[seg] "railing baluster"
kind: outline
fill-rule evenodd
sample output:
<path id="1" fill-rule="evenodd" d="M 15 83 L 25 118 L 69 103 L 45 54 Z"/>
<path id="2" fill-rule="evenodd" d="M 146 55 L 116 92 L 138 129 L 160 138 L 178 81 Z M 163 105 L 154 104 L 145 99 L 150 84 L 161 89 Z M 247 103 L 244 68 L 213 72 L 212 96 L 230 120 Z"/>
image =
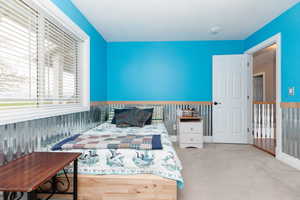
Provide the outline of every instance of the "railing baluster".
<path id="1" fill-rule="evenodd" d="M 263 134 L 263 138 L 266 138 L 267 134 L 266 133 L 266 106 L 264 103 L 262 106 L 262 123 L 263 121 L 262 125 L 263 129 L 262 128 Z"/>
<path id="2" fill-rule="evenodd" d="M 253 127 L 254 133 L 253 131 L 254 138 L 258 138 L 275 139 L 276 117 L 276 104 L 273 102 L 254 102 L 253 109 Z"/>
<path id="3" fill-rule="evenodd" d="M 270 131 L 270 106 L 268 103 L 266 106 L 266 128 L 267 138 L 270 138 L 270 134 L 271 136 Z"/>
<path id="4" fill-rule="evenodd" d="M 257 117 L 258 113 L 257 111 L 258 107 L 257 109 L 257 104 L 254 104 L 253 107 L 254 111 L 253 112 L 254 119 L 253 126 L 254 134 L 254 138 L 258 138 L 258 132 L 257 125 L 258 125 L 257 122 L 258 124 L 257 119 L 258 115 Z"/>
<path id="5" fill-rule="evenodd" d="M 261 114 L 261 105 L 258 105 L 258 138 L 261 138 L 262 134 L 262 128 L 261 121 L 262 123 Z"/>
<path id="6" fill-rule="evenodd" d="M 270 107 L 271 105 L 271 111 L 270 115 L 271 119 L 271 125 L 270 129 L 271 133 L 271 138 L 274 139 L 275 138 L 274 129 L 274 116 L 275 112 L 274 114 L 274 108 L 275 104 L 271 104 Z"/>

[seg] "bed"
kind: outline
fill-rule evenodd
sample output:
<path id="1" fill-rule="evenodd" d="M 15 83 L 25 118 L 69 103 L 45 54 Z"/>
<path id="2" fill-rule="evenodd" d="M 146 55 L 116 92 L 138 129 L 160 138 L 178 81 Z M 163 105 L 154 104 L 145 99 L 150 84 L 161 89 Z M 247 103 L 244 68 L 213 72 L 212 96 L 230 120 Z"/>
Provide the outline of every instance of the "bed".
<path id="1" fill-rule="evenodd" d="M 107 122 L 82 134 L 90 136 L 111 134 L 116 135 L 126 135 L 130 134 L 141 135 L 160 135 L 162 148 L 161 150 L 148 150 L 126 149 L 64 149 L 63 152 L 81 152 L 83 155 L 79 158 L 78 167 L 78 195 L 79 199 L 96 200 L 124 200 L 128 199 L 133 200 L 177 200 L 177 188 L 182 188 L 184 183 L 181 174 L 182 166 L 169 138 L 167 131 L 163 123 L 154 123 L 140 128 L 136 127 L 120 128 L 113 124 Z M 61 181 L 67 185 L 67 180 L 61 175 Z M 72 173 L 71 167 L 67 169 L 67 173 Z"/>

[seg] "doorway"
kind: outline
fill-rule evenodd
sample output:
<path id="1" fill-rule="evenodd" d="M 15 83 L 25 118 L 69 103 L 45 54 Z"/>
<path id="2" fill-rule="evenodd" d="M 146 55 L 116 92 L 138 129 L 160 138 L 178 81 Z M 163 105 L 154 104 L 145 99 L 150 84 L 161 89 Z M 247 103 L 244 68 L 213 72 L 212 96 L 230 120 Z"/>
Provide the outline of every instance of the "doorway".
<path id="1" fill-rule="evenodd" d="M 242 55 L 233 55 L 213 56 L 213 141 L 217 143 L 250 143 L 258 148 L 275 156 L 280 156 L 282 152 L 281 124 L 282 120 L 280 104 L 281 100 L 281 33 L 276 35 L 248 50 Z M 253 68 L 255 57 L 265 51 L 272 51 L 274 57 L 272 58 L 275 62 L 275 70 L 274 68 L 271 82 L 267 76 L 266 72 L 260 72 Z M 262 65 L 267 66 L 264 62 Z M 269 86 L 270 82 L 273 85 Z"/>
<path id="2" fill-rule="evenodd" d="M 247 51 L 246 53 L 250 55 L 252 59 L 251 60 L 251 89 L 252 93 L 251 97 L 252 101 L 252 131 L 253 145 L 257 148 L 266 152 L 276 157 L 276 152 L 280 152 L 281 136 L 281 112 L 280 108 L 281 92 L 281 76 L 280 72 L 281 60 L 281 35 L 278 34 Z"/>
<path id="3" fill-rule="evenodd" d="M 275 156 L 276 138 L 276 73 L 276 55 L 277 45 L 273 44 L 265 48 L 256 52 L 253 56 L 253 70 L 252 68 L 253 80 L 252 84 L 253 92 L 253 142 L 254 146 Z"/>

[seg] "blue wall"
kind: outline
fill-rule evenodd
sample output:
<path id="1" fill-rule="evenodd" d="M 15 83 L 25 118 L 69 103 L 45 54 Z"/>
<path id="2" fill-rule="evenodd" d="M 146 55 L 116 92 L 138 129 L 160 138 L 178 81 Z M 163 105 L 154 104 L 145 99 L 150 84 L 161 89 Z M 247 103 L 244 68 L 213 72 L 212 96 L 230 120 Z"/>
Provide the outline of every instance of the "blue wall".
<path id="1" fill-rule="evenodd" d="M 97 31 L 88 21 L 82 14 L 72 3 L 70 0 L 52 0 L 57 6 L 77 24 L 84 31 L 90 36 L 91 45 L 90 50 L 91 57 L 90 60 L 91 64 L 90 69 L 90 83 L 91 101 L 105 101 L 107 97 L 107 65 L 106 61 L 107 45 L 106 41 L 103 38 Z"/>
<path id="2" fill-rule="evenodd" d="M 281 32 L 282 36 L 282 64 L 281 68 L 282 82 L 282 102 L 300 102 L 300 3 L 299 3 L 290 9 L 258 31 L 245 40 L 246 49 L 250 48 L 271 37 L 276 34 Z M 296 96 L 288 96 L 288 87 L 295 87 L 296 91 Z"/>
<path id="3" fill-rule="evenodd" d="M 209 41 L 187 42 L 139 42 L 107 43 L 97 31 L 71 2 L 70 0 L 51 0 L 61 9 L 91 37 L 91 101 L 116 100 L 176 100 L 199 101 L 210 101 L 212 98 L 212 69 L 211 71 L 212 60 L 211 56 L 221 54 L 238 54 L 280 32 L 282 33 L 282 102 L 296 102 L 300 100 L 300 3 L 299 3 L 252 35 L 244 41 Z M 288 87 L 296 87 L 296 95 L 292 97 L 287 94 Z"/>
<path id="4" fill-rule="evenodd" d="M 108 43 L 107 55 L 108 73 L 108 101 L 150 100 L 191 101 L 211 101 L 212 97 L 212 55 L 231 54 L 238 54 L 243 52 L 244 48 L 244 41 L 199 41 L 197 42 L 118 42 Z"/>

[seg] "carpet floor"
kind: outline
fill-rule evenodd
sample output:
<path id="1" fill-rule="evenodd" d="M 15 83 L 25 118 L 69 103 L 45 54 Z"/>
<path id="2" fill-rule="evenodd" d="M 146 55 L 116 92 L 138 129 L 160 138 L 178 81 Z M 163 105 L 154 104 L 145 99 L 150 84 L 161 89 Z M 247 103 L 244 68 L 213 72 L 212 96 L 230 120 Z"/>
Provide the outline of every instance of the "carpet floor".
<path id="1" fill-rule="evenodd" d="M 248 145 L 214 144 L 207 144 L 204 149 L 181 149 L 176 146 L 176 150 L 183 165 L 183 175 L 185 183 L 184 189 L 178 191 L 178 200 L 300 200 L 300 172 L 277 160 L 268 154 Z"/>

